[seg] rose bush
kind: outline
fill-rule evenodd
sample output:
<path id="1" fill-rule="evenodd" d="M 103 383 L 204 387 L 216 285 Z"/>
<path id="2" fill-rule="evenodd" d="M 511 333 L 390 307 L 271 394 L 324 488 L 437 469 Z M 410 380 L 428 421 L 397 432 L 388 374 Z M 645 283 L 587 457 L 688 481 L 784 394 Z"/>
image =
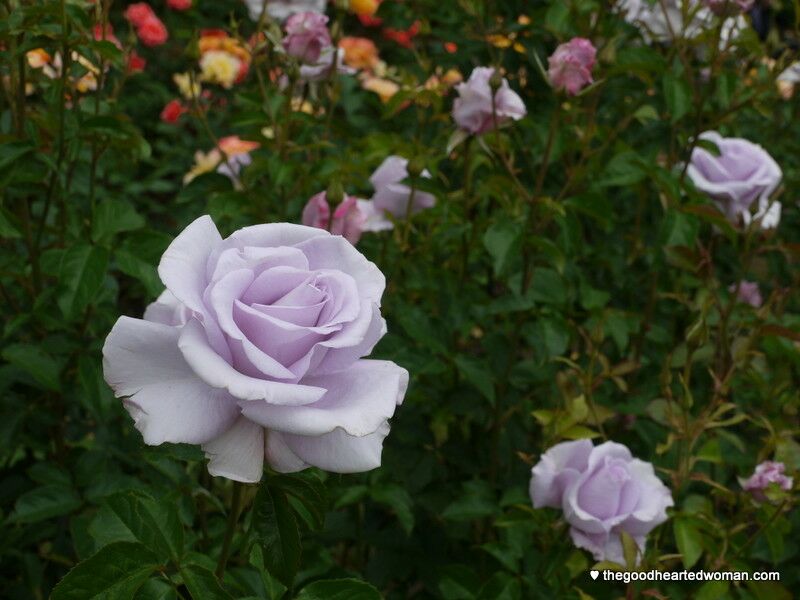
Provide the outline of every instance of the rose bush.
<path id="1" fill-rule="evenodd" d="M 141 319 L 121 317 L 107 338 L 103 349 L 105 377 L 118 396 L 122 397 L 146 443 L 181 442 L 202 445 L 209 459 L 209 473 L 248 482 L 260 481 L 264 459 L 277 471 L 292 472 L 312 465 L 334 472 L 357 472 L 379 467 L 382 442 L 388 431 L 388 420 L 404 397 L 409 374 L 392 362 L 362 359 L 387 331 L 379 307 L 385 284 L 383 274 L 342 238 L 317 229 L 288 224 L 272 224 L 244 228 L 223 240 L 209 217 L 202 217 L 193 222 L 166 250 L 158 270 L 167 289 Z"/>

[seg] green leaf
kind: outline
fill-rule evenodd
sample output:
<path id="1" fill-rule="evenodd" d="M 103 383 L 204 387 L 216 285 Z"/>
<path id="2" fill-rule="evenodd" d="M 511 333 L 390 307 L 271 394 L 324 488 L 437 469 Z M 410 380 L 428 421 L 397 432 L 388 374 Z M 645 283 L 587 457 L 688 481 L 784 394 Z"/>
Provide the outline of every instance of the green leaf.
<path id="1" fill-rule="evenodd" d="M 46 390 L 59 391 L 60 387 L 59 379 L 60 377 L 61 365 L 39 347 L 32 345 L 15 344 L 4 349 L 2 355 L 4 359 L 14 366 L 30 375 L 37 384 Z"/>
<path id="2" fill-rule="evenodd" d="M 233 596 L 226 591 L 221 585 L 219 581 L 213 573 L 207 569 L 196 565 L 191 565 L 180 570 L 184 583 L 190 594 L 194 600 L 233 600 Z"/>
<path id="3" fill-rule="evenodd" d="M 497 502 L 491 489 L 485 481 L 471 481 L 464 484 L 462 492 L 455 501 L 446 507 L 442 513 L 444 518 L 456 521 L 466 521 L 478 519 L 493 515 L 498 511 Z"/>
<path id="4" fill-rule="evenodd" d="M 485 247 L 493 259 L 493 266 L 495 274 L 499 276 L 507 271 L 513 258 L 518 257 L 522 236 L 522 227 L 515 222 L 503 220 L 495 223 L 487 230 L 483 238 L 483 242 Z"/>
<path id="5" fill-rule="evenodd" d="M 22 523 L 32 523 L 67 514 L 81 507 L 81 500 L 76 491 L 70 487 L 60 484 L 48 484 L 26 492 L 17 499 L 14 512 L 11 517 L 14 521 Z"/>
<path id="6" fill-rule="evenodd" d="M 252 519 L 252 529 L 263 550 L 264 564 L 268 572 L 290 588 L 299 567 L 301 554 L 300 537 L 296 519 L 285 493 L 280 488 L 269 483 L 262 483 L 254 501 Z"/>
<path id="7" fill-rule="evenodd" d="M 457 356 L 454 361 L 459 371 L 464 378 L 483 394 L 493 406 L 496 400 L 492 374 L 490 370 L 476 359 L 464 356 Z"/>
<path id="8" fill-rule="evenodd" d="M 382 596 L 378 590 L 368 583 L 354 579 L 339 579 L 337 580 L 322 580 L 314 582 L 304 587 L 298 595 L 296 600 L 381 600 Z"/>
<path id="9" fill-rule="evenodd" d="M 692 101 L 691 96 L 691 91 L 687 82 L 682 78 L 670 72 L 666 72 L 663 77 L 662 81 L 665 101 L 673 123 L 678 121 L 690 111 Z"/>
<path id="10" fill-rule="evenodd" d="M 137 593 L 134 600 L 177 600 L 178 597 L 175 588 L 169 583 L 162 579 L 151 578 L 144 583 Z"/>
<path id="11" fill-rule="evenodd" d="M 307 511 L 310 518 L 308 524 L 310 528 L 315 530 L 323 529 L 327 507 L 327 492 L 324 484 L 317 475 L 311 472 L 304 471 L 299 473 L 275 476 L 271 479 L 270 483 L 278 487 L 291 496 L 297 499 Z"/>
<path id="12" fill-rule="evenodd" d="M 177 566 L 183 551 L 183 528 L 178 516 L 177 509 L 174 503 L 167 501 L 159 503 L 145 493 L 137 491 L 114 495 L 108 498 L 105 503 L 108 507 L 130 531 L 137 540 L 147 547 L 152 549 L 160 559 L 165 561 L 171 559 Z"/>
<path id="13" fill-rule="evenodd" d="M 145 222 L 144 218 L 138 214 L 130 203 L 122 201 L 109 200 L 100 203 L 96 210 L 92 223 L 92 240 L 96 242 L 102 242 L 110 240 L 116 234 L 125 231 L 135 230 L 144 226 Z"/>
<path id="14" fill-rule="evenodd" d="M 159 566 L 157 559 L 146 547 L 138 543 L 120 542 L 105 547 L 88 559 L 80 563 L 70 571 L 53 589 L 50 600 L 119 600 L 131 598 L 150 576 Z"/>
<path id="15" fill-rule="evenodd" d="M 729 582 L 723 581 L 710 581 L 703 584 L 697 591 L 695 597 L 696 600 L 720 600 L 726 597 L 729 589 Z"/>
<path id="16" fill-rule="evenodd" d="M 701 556 L 703 551 L 702 544 L 702 536 L 692 520 L 684 517 L 676 517 L 673 523 L 674 534 L 677 547 L 682 556 L 682 561 L 685 569 L 688 570 L 694 566 Z"/>
<path id="17" fill-rule="evenodd" d="M 60 270 L 60 279 L 65 290 L 58 302 L 65 317 L 73 319 L 81 314 L 95 298 L 105 276 L 109 258 L 108 249 L 81 243 L 68 248 L 62 258 Z"/>
<path id="18" fill-rule="evenodd" d="M 411 509 L 413 502 L 411 497 L 406 489 L 398 485 L 386 484 L 373 489 L 371 493 L 372 498 L 377 502 L 390 506 L 394 511 L 400 523 L 407 535 L 410 535 L 414 526 L 414 517 Z"/>
<path id="19" fill-rule="evenodd" d="M 638 545 L 631 535 L 624 531 L 620 531 L 620 535 L 625 563 L 628 570 L 634 570 L 637 563 L 637 556 L 640 551 Z"/>

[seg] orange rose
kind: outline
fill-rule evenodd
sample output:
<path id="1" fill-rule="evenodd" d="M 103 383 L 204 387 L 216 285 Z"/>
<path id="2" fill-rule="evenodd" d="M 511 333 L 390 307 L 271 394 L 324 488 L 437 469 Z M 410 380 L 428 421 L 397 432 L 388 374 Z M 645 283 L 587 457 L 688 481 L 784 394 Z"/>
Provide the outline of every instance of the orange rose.
<path id="1" fill-rule="evenodd" d="M 358 37 L 343 37 L 339 43 L 339 47 L 343 49 L 345 54 L 344 61 L 348 66 L 359 69 L 373 69 L 379 60 L 377 48 L 373 41 L 366 38 Z"/>

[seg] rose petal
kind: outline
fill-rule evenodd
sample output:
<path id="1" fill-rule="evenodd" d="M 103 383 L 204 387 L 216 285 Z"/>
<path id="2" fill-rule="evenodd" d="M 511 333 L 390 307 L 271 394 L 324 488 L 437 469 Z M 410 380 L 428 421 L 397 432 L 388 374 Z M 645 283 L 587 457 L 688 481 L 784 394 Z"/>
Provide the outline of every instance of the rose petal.
<path id="1" fill-rule="evenodd" d="M 239 413 L 235 400 L 223 390 L 212 388 L 199 379 L 186 362 L 178 349 L 179 328 L 127 317 L 121 317 L 108 335 L 103 348 L 104 377 L 118 397 L 129 396 L 125 404 L 147 444 L 156 445 L 166 442 L 198 444 L 208 441 L 227 429 Z"/>
<path id="2" fill-rule="evenodd" d="M 189 308 L 199 313 L 204 314 L 203 295 L 206 285 L 206 266 L 210 255 L 222 239 L 212 219 L 207 214 L 195 220 L 175 238 L 163 255 L 158 268 L 159 276 L 167 288 L 183 303 Z"/>
<path id="3" fill-rule="evenodd" d="M 359 360 L 349 370 L 322 376 L 309 377 L 304 380 L 305 384 L 326 388 L 327 392 L 321 399 L 313 404 L 289 407 L 277 406 L 257 401 L 241 402 L 242 413 L 248 418 L 270 429 L 305 436 L 323 435 L 341 427 L 348 435 L 363 436 L 373 433 L 394 414 L 395 408 L 402 400 L 408 384 L 408 372 L 390 361 Z"/>
<path id="4" fill-rule="evenodd" d="M 219 436 L 201 446 L 209 460 L 208 470 L 211 475 L 223 477 L 241 482 L 254 483 L 261 479 L 265 454 L 264 437 L 264 432 L 263 428 L 240 416 L 232 426 Z"/>
<path id="5" fill-rule="evenodd" d="M 301 405 L 315 402 L 324 396 L 326 389 L 304 384 L 291 384 L 250 377 L 237 371 L 211 348 L 205 335 L 202 324 L 194 319 L 186 324 L 181 331 L 178 345 L 182 354 L 193 371 L 210 386 L 225 389 L 232 395 L 241 400 L 262 400 L 270 404 L 283 405 Z"/>

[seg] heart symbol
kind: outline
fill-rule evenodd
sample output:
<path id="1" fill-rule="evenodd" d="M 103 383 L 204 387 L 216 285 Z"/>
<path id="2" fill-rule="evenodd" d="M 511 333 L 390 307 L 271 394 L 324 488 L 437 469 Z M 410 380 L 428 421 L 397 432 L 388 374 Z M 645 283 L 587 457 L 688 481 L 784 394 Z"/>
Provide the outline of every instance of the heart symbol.
<path id="1" fill-rule="evenodd" d="M 592 570 L 591 569 L 590 574 L 593 580 L 596 580 L 599 574 L 599 571 L 597 570 Z"/>

